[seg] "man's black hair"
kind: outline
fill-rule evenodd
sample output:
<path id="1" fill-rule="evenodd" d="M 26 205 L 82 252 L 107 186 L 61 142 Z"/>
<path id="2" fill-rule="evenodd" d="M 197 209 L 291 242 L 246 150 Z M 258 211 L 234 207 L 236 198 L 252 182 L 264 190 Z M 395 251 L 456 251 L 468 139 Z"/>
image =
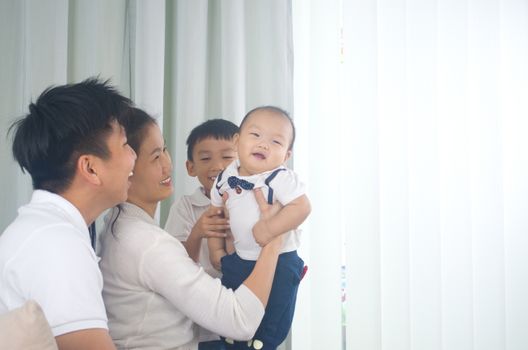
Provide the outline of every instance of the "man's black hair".
<path id="1" fill-rule="evenodd" d="M 236 133 L 238 133 L 239 128 L 233 123 L 227 120 L 221 119 L 210 119 L 195 127 L 191 132 L 188 137 L 186 142 L 187 146 L 187 158 L 189 161 L 193 161 L 193 151 L 196 143 L 206 138 L 211 137 L 218 140 L 231 140 Z"/>
<path id="2" fill-rule="evenodd" d="M 244 124 L 254 112 L 261 111 L 266 111 L 281 115 L 287 119 L 290 123 L 292 128 L 292 139 L 289 146 L 288 150 L 292 150 L 296 136 L 296 131 L 295 126 L 293 120 L 287 111 L 275 106 L 268 105 L 266 106 L 260 106 L 255 108 L 251 110 L 245 115 L 240 124 L 240 130 Z"/>
<path id="3" fill-rule="evenodd" d="M 36 102 L 29 104 L 29 113 L 11 125 L 8 134 L 14 133 L 12 149 L 14 158 L 19 164 L 23 172 L 27 171 L 31 175 L 34 189 L 41 189 L 56 193 L 60 193 L 68 189 L 75 174 L 77 159 L 83 154 L 91 154 L 106 159 L 111 155 L 106 143 L 112 129 L 112 122 L 116 121 L 120 123 L 121 116 L 133 104 L 130 100 L 122 95 L 106 81 L 101 81 L 97 78 L 90 78 L 82 82 L 52 87 L 47 88 L 38 98 Z"/>

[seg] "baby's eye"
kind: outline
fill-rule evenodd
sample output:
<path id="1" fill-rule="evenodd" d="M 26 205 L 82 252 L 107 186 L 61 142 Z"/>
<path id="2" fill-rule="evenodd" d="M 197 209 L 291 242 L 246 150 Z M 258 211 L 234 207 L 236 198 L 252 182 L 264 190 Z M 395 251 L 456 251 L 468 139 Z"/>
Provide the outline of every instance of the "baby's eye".
<path id="1" fill-rule="evenodd" d="M 282 143 L 281 142 L 277 140 L 273 140 L 273 144 L 274 143 L 278 145 L 281 145 L 282 147 Z"/>
<path id="2" fill-rule="evenodd" d="M 261 136 L 257 133 L 254 132 L 250 133 L 251 135 L 257 137 Z"/>
<path id="3" fill-rule="evenodd" d="M 204 161 L 208 161 L 211 159 L 208 157 L 204 157 L 206 158 L 202 158 L 199 160 Z"/>
<path id="4" fill-rule="evenodd" d="M 235 157 L 231 156 L 224 156 L 223 159 L 232 159 Z"/>

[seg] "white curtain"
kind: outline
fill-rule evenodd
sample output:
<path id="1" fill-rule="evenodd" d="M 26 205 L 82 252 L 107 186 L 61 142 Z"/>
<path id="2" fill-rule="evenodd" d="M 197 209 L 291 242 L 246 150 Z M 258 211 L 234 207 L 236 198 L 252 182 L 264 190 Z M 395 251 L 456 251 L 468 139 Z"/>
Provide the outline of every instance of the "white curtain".
<path id="1" fill-rule="evenodd" d="M 186 157 L 186 137 L 193 127 L 212 117 L 222 117 L 238 123 L 248 109 L 265 104 L 278 105 L 288 110 L 292 110 L 292 67 L 291 2 L 281 0 L 266 1 L 262 0 L 243 1 L 183 0 L 174 1 L 154 0 L 121 0 L 117 1 L 91 0 L 51 0 L 35 1 L 0 0 L 0 87 L 3 91 L 0 95 L 0 158 L 2 198 L 0 202 L 0 232 L 16 215 L 16 209 L 28 201 L 31 193 L 31 182 L 29 176 L 21 174 L 11 156 L 11 141 L 5 137 L 9 125 L 18 117 L 25 113 L 30 100 L 35 100 L 48 85 L 79 81 L 98 74 L 103 80 L 108 78 L 126 95 L 157 118 L 162 126 L 173 157 L 175 192 L 173 197 L 162 206 L 161 219 L 162 223 L 171 201 L 185 193 L 190 193 L 198 183 L 187 176 L 184 164 Z"/>
<path id="2" fill-rule="evenodd" d="M 93 75 L 109 78 L 142 107 L 159 118 L 174 158 L 175 197 L 191 192 L 197 184 L 184 170 L 186 136 L 193 126 L 211 117 L 223 117 L 238 123 L 246 111 L 260 104 L 275 104 L 293 112 L 299 134 L 294 151 L 294 168 L 307 179 L 314 211 L 304 227 L 302 254 L 310 268 L 301 285 L 292 339 L 292 349 L 340 349 L 346 335 L 346 349 L 463 349 L 518 350 L 528 347 L 528 278 L 528 137 L 528 4 L 523 0 L 374 0 L 295 0 L 292 13 L 290 1 L 180 0 L 176 1 L 0 0 L 0 170 L 0 231 L 14 218 L 18 206 L 28 201 L 32 184 L 11 159 L 10 142 L 4 136 L 10 123 L 25 112 L 28 105 L 47 85 L 78 81 Z M 341 304 L 343 286 L 347 302 Z M 169 205 L 162 207 L 162 220 Z M 291 81 L 294 60 L 294 90 Z"/>
<path id="3" fill-rule="evenodd" d="M 185 168 L 185 141 L 192 128 L 207 119 L 220 117 L 238 124 L 247 111 L 260 105 L 277 105 L 289 111 L 293 107 L 292 87 L 292 63 L 291 2 L 282 0 L 264 1 L 245 1 L 241 0 L 207 1 L 186 0 L 167 3 L 167 25 L 165 117 L 166 126 L 164 131 L 173 152 L 175 198 L 189 192 L 198 185 L 197 179 L 188 177 Z M 166 216 L 169 206 L 162 206 L 162 220 Z"/>
<path id="4" fill-rule="evenodd" d="M 111 78 L 118 86 L 121 82 L 125 10 L 125 1 L 93 1 L 89 0 L 70 2 L 64 0 L 26 1 L 2 0 L 0 4 L 0 45 L 2 52 L 0 56 L 0 87 L 2 91 L 0 95 L 0 168 L 2 172 L 0 179 L 2 194 L 0 202 L 0 230 L 2 231 L 16 215 L 17 208 L 28 201 L 32 191 L 30 176 L 23 175 L 11 157 L 11 139 L 6 138 L 7 129 L 14 120 L 26 113 L 29 102 L 34 101 L 47 86 L 54 84 L 63 84 L 70 81 L 78 81 L 92 75 L 99 75 L 105 78 Z"/>
<path id="5" fill-rule="evenodd" d="M 305 282 L 310 286 L 301 290 L 292 343 L 295 349 L 339 349 L 346 337 L 346 349 L 490 349 L 526 349 L 528 345 L 528 278 L 528 108 L 528 3 L 523 0 L 451 0 L 303 1 L 293 1 L 295 68 L 295 110 L 304 140 L 296 149 L 296 168 L 309 174 L 310 194 L 314 208 L 304 240 L 310 268 Z M 345 281 L 346 303 L 340 308 L 341 265 L 346 265 Z M 342 317 L 346 317 L 346 330 L 341 334 Z M 343 242 L 345 247 L 340 257 L 336 253 Z"/>

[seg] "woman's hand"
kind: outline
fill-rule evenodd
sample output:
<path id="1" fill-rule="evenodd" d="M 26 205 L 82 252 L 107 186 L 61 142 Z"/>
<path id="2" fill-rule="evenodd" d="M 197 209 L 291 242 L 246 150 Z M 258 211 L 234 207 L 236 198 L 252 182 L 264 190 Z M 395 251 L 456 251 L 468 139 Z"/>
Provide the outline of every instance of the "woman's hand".
<path id="1" fill-rule="evenodd" d="M 260 214 L 260 219 L 254 226 L 252 230 L 254 237 L 256 241 L 260 246 L 264 246 L 271 242 L 282 245 L 283 238 L 282 240 L 283 234 L 274 237 L 269 230 L 268 225 L 268 220 L 278 213 L 281 210 L 282 206 L 281 204 L 277 202 L 272 205 L 268 204 L 260 188 L 254 189 L 255 198 L 259 207 L 261 215 Z"/>

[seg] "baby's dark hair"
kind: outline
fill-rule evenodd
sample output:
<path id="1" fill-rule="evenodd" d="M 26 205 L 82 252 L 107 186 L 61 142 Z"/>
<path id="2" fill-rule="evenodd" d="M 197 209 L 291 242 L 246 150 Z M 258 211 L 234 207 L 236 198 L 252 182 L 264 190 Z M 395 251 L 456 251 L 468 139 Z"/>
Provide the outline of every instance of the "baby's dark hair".
<path id="1" fill-rule="evenodd" d="M 239 127 L 241 130 L 244 124 L 254 112 L 261 111 L 266 111 L 281 115 L 287 119 L 290 123 L 292 127 L 292 139 L 288 150 L 292 150 L 296 136 L 296 131 L 295 126 L 293 120 L 287 111 L 275 106 L 268 105 L 264 106 L 257 107 L 249 111 L 244 117 Z"/>
<path id="2" fill-rule="evenodd" d="M 13 135 L 12 153 L 22 170 L 27 172 L 31 175 L 34 189 L 41 189 L 56 193 L 60 193 L 68 189 L 73 179 L 76 169 L 76 162 L 81 154 L 91 154 L 106 159 L 111 156 L 106 142 L 112 131 L 112 123 L 116 120 L 119 124 L 122 116 L 132 104 L 130 100 L 122 95 L 106 81 L 102 81 L 96 78 L 91 78 L 79 83 L 50 87 L 43 92 L 34 103 L 29 104 L 29 113 L 11 125 L 7 134 Z"/>
<path id="3" fill-rule="evenodd" d="M 211 137 L 218 140 L 231 140 L 236 133 L 238 133 L 239 129 L 235 124 L 227 120 L 223 119 L 210 119 L 195 127 L 191 132 L 188 137 L 186 142 L 187 146 L 187 158 L 189 161 L 193 161 L 193 151 L 196 144 L 197 143 L 202 140 Z"/>

